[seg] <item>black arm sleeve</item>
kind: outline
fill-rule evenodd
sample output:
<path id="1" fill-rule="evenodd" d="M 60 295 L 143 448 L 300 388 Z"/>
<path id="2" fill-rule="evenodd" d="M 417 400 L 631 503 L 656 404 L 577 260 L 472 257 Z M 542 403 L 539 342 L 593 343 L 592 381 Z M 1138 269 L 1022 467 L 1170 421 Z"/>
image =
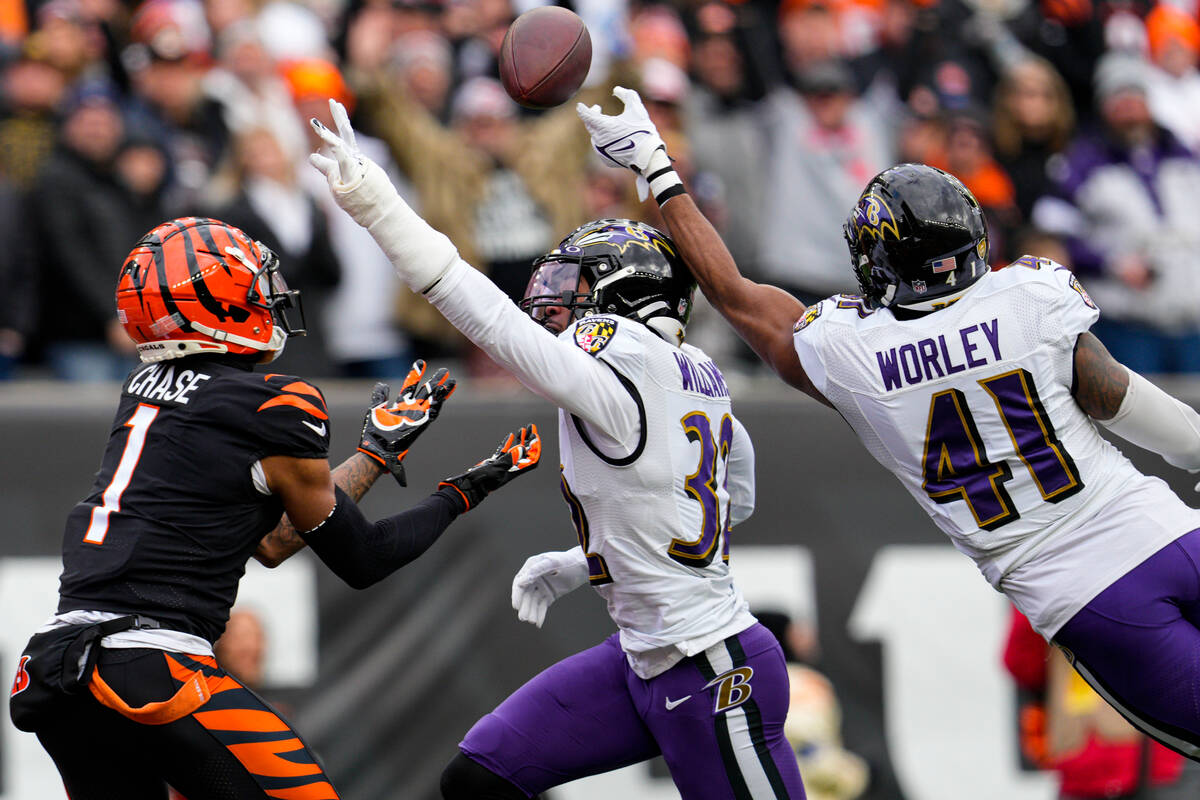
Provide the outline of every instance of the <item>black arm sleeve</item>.
<path id="1" fill-rule="evenodd" d="M 339 488 L 335 488 L 336 506 L 328 518 L 314 530 L 299 533 L 316 555 L 340 578 L 353 588 L 362 589 L 372 585 L 417 558 L 429 548 L 464 509 L 464 502 L 453 489 L 444 488 L 424 499 L 408 510 L 372 523 L 367 520 L 354 501 Z"/>

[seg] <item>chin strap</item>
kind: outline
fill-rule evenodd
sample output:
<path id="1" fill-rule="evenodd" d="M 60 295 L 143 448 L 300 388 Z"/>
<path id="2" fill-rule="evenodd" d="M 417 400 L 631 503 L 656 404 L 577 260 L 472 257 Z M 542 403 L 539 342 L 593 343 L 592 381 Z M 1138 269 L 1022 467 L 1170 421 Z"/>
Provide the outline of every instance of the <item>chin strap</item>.
<path id="1" fill-rule="evenodd" d="M 178 340 L 170 339 L 136 344 L 140 360 L 145 363 L 151 363 L 203 353 L 214 354 L 227 353 L 229 348 L 226 342 L 277 356 L 283 352 L 288 335 L 281 326 L 274 325 L 270 339 L 265 343 L 209 327 L 199 323 L 190 322 L 192 329 L 211 338 L 211 340 Z"/>

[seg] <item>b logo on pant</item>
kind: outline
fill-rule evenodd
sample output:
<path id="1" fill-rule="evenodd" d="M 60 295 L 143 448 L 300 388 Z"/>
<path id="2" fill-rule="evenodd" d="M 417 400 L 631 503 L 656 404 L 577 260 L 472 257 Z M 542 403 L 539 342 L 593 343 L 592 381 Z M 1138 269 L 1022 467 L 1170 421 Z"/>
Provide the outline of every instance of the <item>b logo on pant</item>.
<path id="1" fill-rule="evenodd" d="M 23 654 L 20 659 L 13 685 L 10 692 L 10 696 L 14 696 L 25 690 L 30 685 L 30 678 L 25 668 L 31 656 Z"/>
<path id="2" fill-rule="evenodd" d="M 714 714 L 723 713 L 740 705 L 750 698 L 752 691 L 750 683 L 754 673 L 753 667 L 741 666 L 730 670 L 718 676 L 705 685 L 705 689 L 717 686 L 714 708 Z"/>

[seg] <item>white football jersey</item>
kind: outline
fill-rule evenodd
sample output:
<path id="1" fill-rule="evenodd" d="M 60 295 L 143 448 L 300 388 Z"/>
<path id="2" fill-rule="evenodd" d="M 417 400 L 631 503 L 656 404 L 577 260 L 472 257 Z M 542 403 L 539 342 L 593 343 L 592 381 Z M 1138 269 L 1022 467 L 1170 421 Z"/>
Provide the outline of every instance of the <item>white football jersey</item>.
<path id="1" fill-rule="evenodd" d="M 988 273 L 954 304 L 916 319 L 898 320 L 889 310 L 869 310 L 858 296 L 837 295 L 809 308 L 795 326 L 794 343 L 801 362 L 816 387 L 840 411 L 875 458 L 894 473 L 959 550 L 971 557 L 991 584 L 1008 595 L 1041 633 L 1048 638 L 1099 592 L 1167 543 L 1200 525 L 1200 513 L 1186 506 L 1161 480 L 1143 475 L 1103 437 L 1071 396 L 1075 339 L 1095 322 L 1099 312 L 1072 272 L 1050 261 L 1026 257 L 1005 269 Z"/>
<path id="2" fill-rule="evenodd" d="M 608 365 L 637 403 L 641 432 L 633 449 L 615 449 L 601 433 L 568 411 L 559 410 L 562 486 L 589 568 L 590 583 L 605 599 L 633 669 L 644 679 L 663 672 L 676 662 L 754 624 L 747 603 L 734 583 L 728 564 L 729 528 L 750 515 L 754 505 L 753 454 L 748 435 L 732 414 L 728 389 L 718 368 L 700 349 L 685 344 L 675 348 L 639 322 L 612 316 L 590 316 L 577 321 L 559 336 Z"/>

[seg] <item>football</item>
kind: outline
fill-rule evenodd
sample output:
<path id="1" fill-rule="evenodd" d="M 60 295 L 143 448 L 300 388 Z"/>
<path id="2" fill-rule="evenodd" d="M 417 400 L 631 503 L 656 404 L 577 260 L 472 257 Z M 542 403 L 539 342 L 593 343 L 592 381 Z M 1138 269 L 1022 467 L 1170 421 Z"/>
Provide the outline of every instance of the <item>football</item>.
<path id="1" fill-rule="evenodd" d="M 518 16 L 508 28 L 499 52 L 499 73 L 506 91 L 516 102 L 528 108 L 545 109 L 565 103 L 579 88 L 590 69 L 592 54 L 591 39 L 586 26 L 580 17 L 568 9 L 556 6 L 546 6 L 533 9 Z"/>

